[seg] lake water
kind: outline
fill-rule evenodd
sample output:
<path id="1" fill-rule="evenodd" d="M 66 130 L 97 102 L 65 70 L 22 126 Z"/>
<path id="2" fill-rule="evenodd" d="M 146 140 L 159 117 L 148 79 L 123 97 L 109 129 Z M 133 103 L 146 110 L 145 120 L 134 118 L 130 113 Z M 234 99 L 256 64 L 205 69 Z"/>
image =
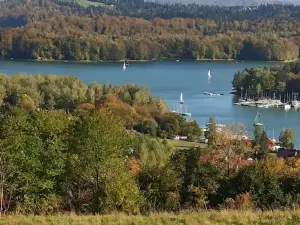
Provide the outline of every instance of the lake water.
<path id="1" fill-rule="evenodd" d="M 245 68 L 271 66 L 279 63 L 265 62 L 210 62 L 182 61 L 178 62 L 172 61 L 144 62 L 131 62 L 129 67 L 124 72 L 122 68 L 122 63 L 78 63 L 17 61 L 0 61 L 0 72 L 10 74 L 25 72 L 29 74 L 42 74 L 73 75 L 78 77 L 86 83 L 96 82 L 116 84 L 131 83 L 148 86 L 154 96 L 163 98 L 169 105 L 170 110 L 174 108 L 174 101 L 178 105 L 180 94 L 182 91 L 187 110 L 192 113 L 192 119 L 195 119 L 201 125 L 208 121 L 210 116 L 214 116 L 218 123 L 228 124 L 234 122 L 242 122 L 248 127 L 249 133 L 253 133 L 253 123 L 258 108 L 233 106 L 234 96 L 229 94 L 232 87 L 231 81 L 235 72 L 243 70 Z M 299 144 L 300 140 L 300 111 L 291 110 L 287 112 L 280 108 L 269 108 L 267 109 L 260 109 L 261 119 L 270 137 L 273 137 L 273 128 L 275 132 L 275 138 L 278 138 L 280 131 L 285 128 L 291 128 L 295 130 L 296 134 L 295 141 L 296 147 L 300 148 Z M 212 92 L 219 92 L 224 93 L 224 96 L 211 96 L 203 95 L 203 92 L 209 91 L 210 87 Z M 212 80 L 209 88 L 207 76 L 208 70 L 211 70 Z"/>

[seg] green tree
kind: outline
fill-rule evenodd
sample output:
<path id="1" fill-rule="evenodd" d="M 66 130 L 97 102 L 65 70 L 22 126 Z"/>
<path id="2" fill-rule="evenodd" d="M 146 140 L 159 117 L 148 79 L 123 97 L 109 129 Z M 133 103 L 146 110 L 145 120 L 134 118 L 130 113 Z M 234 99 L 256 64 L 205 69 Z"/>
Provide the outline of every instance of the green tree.
<path id="1" fill-rule="evenodd" d="M 180 131 L 180 129 L 184 121 L 184 120 L 182 116 L 176 113 L 165 113 L 160 120 L 159 125 L 160 130 L 166 132 L 164 133 L 168 136 L 166 137 L 171 137 L 175 135 L 178 135 Z"/>
<path id="2" fill-rule="evenodd" d="M 21 107 L 26 108 L 32 110 L 34 110 L 36 107 L 34 100 L 32 98 L 26 94 L 22 94 L 19 98 L 19 103 L 17 104 Z"/>
<path id="3" fill-rule="evenodd" d="M 17 109 L 13 109 L 5 113 L 1 123 L 1 137 L 0 141 L 1 147 L 1 160 L 3 175 L 5 182 L 5 193 L 2 195 L 14 206 L 11 210 L 16 210 L 21 213 L 29 213 L 33 214 L 50 213 L 56 208 L 57 196 L 65 166 L 64 155 L 65 144 L 63 140 L 65 134 L 65 130 L 68 124 L 68 120 L 63 112 L 37 112 L 29 113 L 25 110 Z"/>
<path id="4" fill-rule="evenodd" d="M 134 137 L 133 143 L 133 152 L 129 155 L 132 155 L 136 157 L 136 158 L 140 160 L 140 164 L 142 168 L 153 167 L 161 167 L 165 166 L 168 162 L 170 158 L 170 157 L 175 151 L 175 149 L 173 145 L 167 140 L 163 140 L 149 137 L 150 136 L 144 136 L 140 137 Z"/>
<path id="5" fill-rule="evenodd" d="M 255 140 L 255 144 L 254 149 L 256 153 L 266 153 L 269 149 L 268 144 L 268 140 L 269 140 L 266 132 L 264 131 L 262 126 L 255 126 L 254 134 Z"/>
<path id="6" fill-rule="evenodd" d="M 88 184 L 92 181 L 90 188 L 91 188 L 93 193 L 90 197 L 91 205 L 91 210 L 95 213 L 105 212 L 107 204 L 109 210 L 116 210 L 117 208 L 136 211 L 140 203 L 139 193 L 136 186 L 126 171 L 124 161 L 125 150 L 129 148 L 127 137 L 122 120 L 104 108 L 99 112 L 92 112 L 88 114 L 84 114 L 79 118 L 74 120 L 74 123 L 69 134 L 69 151 L 73 159 L 71 163 L 70 173 L 74 173 L 74 176 L 80 174 L 81 179 Z M 118 182 L 115 183 L 119 186 L 113 186 L 112 180 L 114 176 L 120 176 Z M 133 191 L 131 195 L 127 196 L 129 190 L 125 188 L 130 184 Z M 121 174 L 118 168 L 121 168 L 125 171 Z M 110 188 L 120 188 L 119 192 Z M 113 200 L 118 204 L 112 205 Z M 109 173 L 104 172 L 109 170 Z"/>
<path id="7" fill-rule="evenodd" d="M 279 177 L 275 172 L 272 172 L 272 168 L 269 170 L 266 166 L 268 163 L 268 159 L 264 159 L 253 165 L 243 168 L 234 179 L 235 186 L 236 190 L 240 193 L 245 193 L 250 192 L 253 196 L 253 198 L 259 208 L 266 209 L 274 209 L 284 205 L 285 197 L 278 181 Z"/>
<path id="8" fill-rule="evenodd" d="M 216 122 L 214 118 L 215 117 L 210 117 L 208 129 L 207 140 L 208 138 L 208 146 L 213 148 L 217 143 L 217 134 L 218 136 L 217 131 Z"/>
<path id="9" fill-rule="evenodd" d="M 202 135 L 202 131 L 200 127 L 199 126 L 196 121 L 186 121 L 183 125 L 181 129 L 181 135 L 187 136 L 187 140 L 190 141 L 195 141 L 199 140 L 200 136 Z"/>
<path id="10" fill-rule="evenodd" d="M 282 131 L 281 131 L 279 139 L 280 143 L 281 141 L 281 146 L 285 148 L 292 149 L 294 148 L 294 138 L 295 132 L 291 129 L 286 129 Z"/>
<path id="11" fill-rule="evenodd" d="M 180 209 L 180 197 L 179 193 L 181 182 L 181 180 L 177 178 L 174 170 L 168 166 L 164 166 L 162 167 L 148 167 L 144 169 L 138 174 L 138 178 L 141 190 L 146 200 L 147 205 L 146 206 L 149 211 L 162 211 L 160 210 L 169 211 L 174 211 Z"/>
<path id="12" fill-rule="evenodd" d="M 217 167 L 214 161 L 206 151 L 199 149 L 191 149 L 187 150 L 179 150 L 171 157 L 172 164 L 174 168 L 178 175 L 176 176 L 184 181 L 181 190 L 181 197 L 182 205 L 186 208 L 204 208 L 208 203 L 208 196 L 216 194 L 220 184 L 219 183 L 220 179 L 223 177 L 223 173 L 221 169 Z"/>
<path id="13" fill-rule="evenodd" d="M 265 153 L 269 150 L 269 139 L 266 132 L 267 131 L 263 131 L 263 132 L 260 139 L 260 152 Z"/>

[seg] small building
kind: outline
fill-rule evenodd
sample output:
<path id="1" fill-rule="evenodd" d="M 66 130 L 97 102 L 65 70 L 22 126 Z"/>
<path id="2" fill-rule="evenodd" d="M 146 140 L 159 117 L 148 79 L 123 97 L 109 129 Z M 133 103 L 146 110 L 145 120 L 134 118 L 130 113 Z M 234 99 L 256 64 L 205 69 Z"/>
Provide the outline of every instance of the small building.
<path id="1" fill-rule="evenodd" d="M 187 140 L 187 136 L 181 136 L 177 135 L 172 139 L 175 140 Z"/>

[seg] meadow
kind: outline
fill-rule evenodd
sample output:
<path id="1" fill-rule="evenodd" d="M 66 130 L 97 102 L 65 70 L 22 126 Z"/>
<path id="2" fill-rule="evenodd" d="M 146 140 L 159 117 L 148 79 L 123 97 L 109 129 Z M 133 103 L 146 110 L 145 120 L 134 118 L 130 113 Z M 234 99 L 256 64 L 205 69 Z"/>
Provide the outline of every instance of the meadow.
<path id="1" fill-rule="evenodd" d="M 258 225 L 262 224 L 266 225 L 277 224 L 275 225 L 292 224 L 300 224 L 300 210 L 292 211 L 231 211 L 223 210 L 221 211 L 191 212 L 183 212 L 179 214 L 165 213 L 152 214 L 148 216 L 133 216 L 122 214 L 115 214 L 91 216 L 60 215 L 54 216 L 27 216 L 21 215 L 5 216 L 0 219 L 0 225 L 27 225 L 31 224 L 48 225 L 88 225 L 92 224 L 103 225 L 160 225 L 193 225 L 197 224 L 206 225 L 213 225 L 211 224 L 222 225 L 232 224 L 239 225 L 249 225 L 253 224 Z"/>

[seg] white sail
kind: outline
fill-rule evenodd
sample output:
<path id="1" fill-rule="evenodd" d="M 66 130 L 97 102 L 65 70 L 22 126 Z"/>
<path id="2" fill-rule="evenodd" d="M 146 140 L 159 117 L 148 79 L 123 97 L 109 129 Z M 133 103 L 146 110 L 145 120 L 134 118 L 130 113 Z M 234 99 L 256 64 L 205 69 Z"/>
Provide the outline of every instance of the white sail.
<path id="1" fill-rule="evenodd" d="M 210 84 L 211 74 L 210 69 L 208 72 L 208 80 Z"/>
<path id="2" fill-rule="evenodd" d="M 180 99 L 180 104 L 183 104 L 184 103 L 183 98 L 183 94 L 181 92 Z"/>
<path id="3" fill-rule="evenodd" d="M 124 71 L 126 69 L 126 65 L 124 61 L 123 68 Z"/>

